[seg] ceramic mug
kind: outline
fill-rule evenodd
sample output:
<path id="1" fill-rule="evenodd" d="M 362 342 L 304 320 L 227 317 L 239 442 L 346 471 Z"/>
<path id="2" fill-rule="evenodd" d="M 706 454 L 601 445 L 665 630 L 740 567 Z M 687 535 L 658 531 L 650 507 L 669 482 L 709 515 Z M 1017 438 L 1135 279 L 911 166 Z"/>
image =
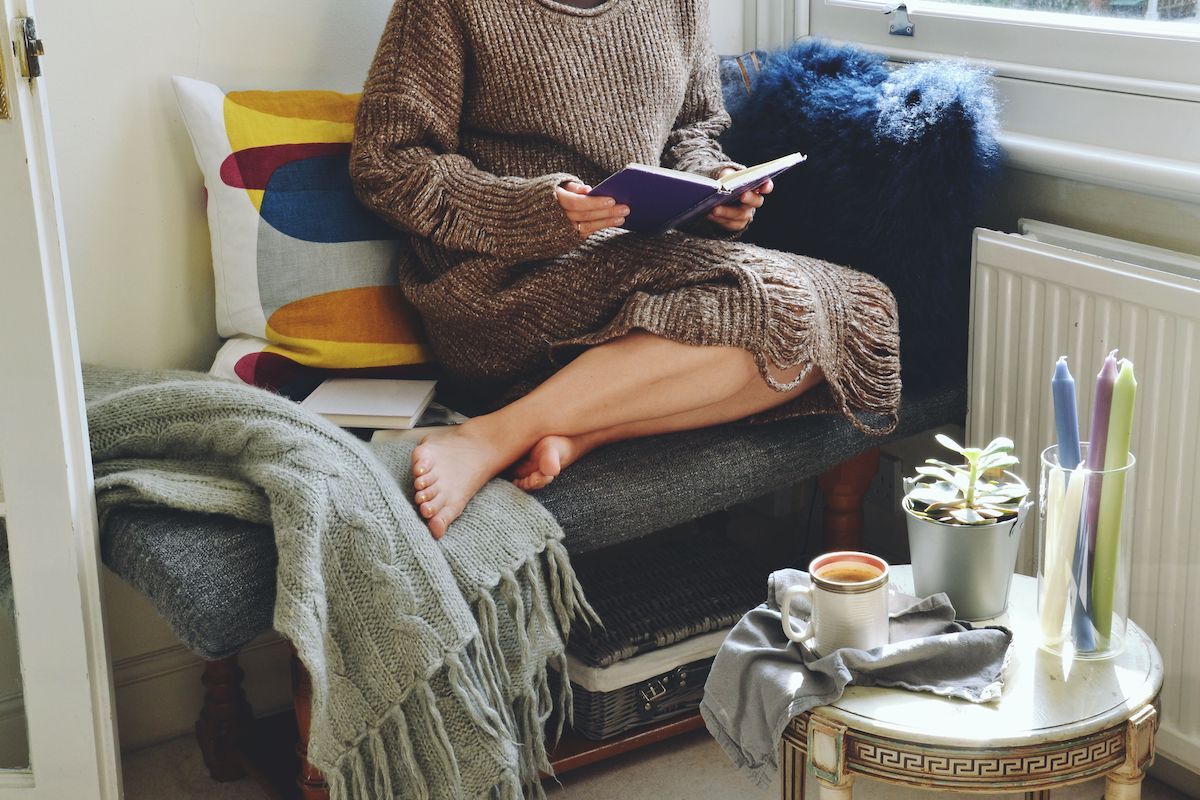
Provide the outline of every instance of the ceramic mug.
<path id="1" fill-rule="evenodd" d="M 837 551 L 818 556 L 809 566 L 811 586 L 797 585 L 786 590 L 781 602 L 782 628 L 792 642 L 809 643 L 814 652 L 824 655 L 845 647 L 868 650 L 885 645 L 889 642 L 888 611 L 889 564 L 881 558 L 867 553 L 853 551 Z M 808 595 L 812 612 L 809 622 L 799 631 L 793 623 L 790 606 L 799 595 Z"/>

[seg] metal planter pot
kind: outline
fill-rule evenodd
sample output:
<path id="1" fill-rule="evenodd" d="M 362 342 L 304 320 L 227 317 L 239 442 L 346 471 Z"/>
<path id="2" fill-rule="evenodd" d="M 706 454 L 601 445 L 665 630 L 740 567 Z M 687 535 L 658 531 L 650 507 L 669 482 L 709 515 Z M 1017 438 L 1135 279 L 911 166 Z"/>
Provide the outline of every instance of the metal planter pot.
<path id="1" fill-rule="evenodd" d="M 907 497 L 903 503 L 906 514 L 914 583 L 917 595 L 921 597 L 944 591 L 954 606 L 957 618 L 970 621 L 990 619 L 1001 615 L 1007 607 L 1008 595 L 1023 530 L 1031 503 L 1025 502 L 1016 518 L 988 525 L 962 525 L 937 522 L 916 517 L 910 510 Z"/>

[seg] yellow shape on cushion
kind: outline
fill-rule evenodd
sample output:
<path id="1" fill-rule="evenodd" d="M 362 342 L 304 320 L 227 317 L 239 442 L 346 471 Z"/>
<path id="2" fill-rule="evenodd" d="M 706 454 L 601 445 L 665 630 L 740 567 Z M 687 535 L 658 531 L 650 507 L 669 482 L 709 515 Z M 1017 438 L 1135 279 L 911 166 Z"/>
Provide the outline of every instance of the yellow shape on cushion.
<path id="1" fill-rule="evenodd" d="M 227 93 L 224 105 L 225 126 L 232 152 L 258 147 L 287 144 L 332 143 L 348 143 L 352 140 L 355 114 L 360 96 L 324 91 L 296 91 L 280 92 L 249 91 Z M 246 189 L 251 201 L 260 213 L 264 191 L 260 189 Z"/>
<path id="2" fill-rule="evenodd" d="M 396 286 L 374 286 L 335 291 L 304 298 L 278 309 L 268 320 L 266 338 L 274 345 L 267 350 L 284 355 L 306 366 L 340 368 L 351 368 L 430 363 L 434 360 L 426 347 L 418 316 Z"/>
<path id="3" fill-rule="evenodd" d="M 345 94 L 329 91 L 297 90 L 293 91 L 237 91 L 227 93 L 226 97 L 231 102 L 251 110 L 275 116 L 307 120 L 353 123 L 361 94 Z"/>
<path id="4" fill-rule="evenodd" d="M 432 364 L 435 360 L 422 344 L 376 344 L 333 342 L 316 340 L 290 339 L 284 337 L 283 341 L 269 345 L 262 351 L 281 355 L 301 365 L 315 368 L 346 369 L 426 364 Z M 268 328 L 268 335 L 275 339 L 279 339 Z"/>
<path id="5" fill-rule="evenodd" d="M 297 91 L 272 93 L 260 92 L 234 92 L 226 95 L 224 104 L 225 124 L 233 152 L 250 148 L 284 144 L 329 143 L 347 143 L 352 140 L 354 123 L 353 111 L 357 106 L 357 96 L 341 95 L 330 92 Z M 278 95 L 273 105 L 258 103 L 253 106 L 245 104 L 246 95 Z M 273 111 L 264 111 L 267 106 Z"/>

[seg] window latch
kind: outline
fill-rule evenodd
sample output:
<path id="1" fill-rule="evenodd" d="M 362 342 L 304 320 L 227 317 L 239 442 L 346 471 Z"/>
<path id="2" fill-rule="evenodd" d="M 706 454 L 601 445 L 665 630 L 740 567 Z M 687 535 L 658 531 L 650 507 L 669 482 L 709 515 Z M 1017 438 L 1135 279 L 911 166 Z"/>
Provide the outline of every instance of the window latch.
<path id="1" fill-rule="evenodd" d="M 888 15 L 895 14 L 889 26 L 889 34 L 899 36 L 914 36 L 915 26 L 908 16 L 908 10 L 905 3 L 901 3 L 897 5 L 886 9 L 883 12 Z"/>

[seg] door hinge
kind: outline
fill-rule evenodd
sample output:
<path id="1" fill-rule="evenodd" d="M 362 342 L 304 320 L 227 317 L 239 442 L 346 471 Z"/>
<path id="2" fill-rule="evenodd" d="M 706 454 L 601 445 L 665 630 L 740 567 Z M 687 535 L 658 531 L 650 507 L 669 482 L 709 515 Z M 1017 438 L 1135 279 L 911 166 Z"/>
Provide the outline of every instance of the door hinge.
<path id="1" fill-rule="evenodd" d="M 31 80 L 42 76 L 40 59 L 44 54 L 44 46 L 42 40 L 37 37 L 35 22 L 33 18 L 16 17 L 17 36 L 13 41 L 13 48 L 21 76 Z"/>

